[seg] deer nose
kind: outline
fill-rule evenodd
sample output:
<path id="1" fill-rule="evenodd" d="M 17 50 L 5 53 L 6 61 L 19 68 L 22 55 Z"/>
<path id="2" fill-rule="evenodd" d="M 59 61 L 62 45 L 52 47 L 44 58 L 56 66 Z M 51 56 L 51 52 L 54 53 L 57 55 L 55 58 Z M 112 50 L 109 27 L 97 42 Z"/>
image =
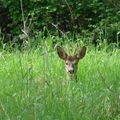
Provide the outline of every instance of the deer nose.
<path id="1" fill-rule="evenodd" d="M 72 74 L 74 73 L 74 69 L 72 70 L 70 70 L 69 73 Z"/>

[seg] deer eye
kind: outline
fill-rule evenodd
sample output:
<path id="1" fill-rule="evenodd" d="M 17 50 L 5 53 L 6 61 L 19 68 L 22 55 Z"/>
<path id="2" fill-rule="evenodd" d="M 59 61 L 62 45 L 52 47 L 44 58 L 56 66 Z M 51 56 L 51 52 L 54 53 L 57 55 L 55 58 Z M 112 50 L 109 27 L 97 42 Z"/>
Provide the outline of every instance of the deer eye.
<path id="1" fill-rule="evenodd" d="M 66 62 L 66 66 L 67 65 L 70 63 Z"/>

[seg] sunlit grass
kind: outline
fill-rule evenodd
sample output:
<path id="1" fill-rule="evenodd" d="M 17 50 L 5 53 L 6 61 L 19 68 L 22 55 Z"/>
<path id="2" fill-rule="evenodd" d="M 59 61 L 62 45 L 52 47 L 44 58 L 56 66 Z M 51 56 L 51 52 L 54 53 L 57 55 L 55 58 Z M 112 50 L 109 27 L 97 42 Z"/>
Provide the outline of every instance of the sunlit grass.
<path id="1" fill-rule="evenodd" d="M 105 52 L 104 50 L 98 51 L 88 47 L 88 50 L 85 58 L 81 60 L 79 64 L 78 77 L 79 81 L 76 83 L 73 79 L 73 81 L 66 82 L 66 75 L 64 67 L 64 62 L 58 58 L 56 52 L 47 53 L 41 56 L 40 51 L 37 49 L 30 52 L 22 52 L 18 51 L 10 53 L 11 52 L 1 52 L 0 57 L 0 119 L 3 120 L 64 120 L 119 120 L 120 118 L 120 57 L 120 51 L 116 50 L 111 52 Z"/>

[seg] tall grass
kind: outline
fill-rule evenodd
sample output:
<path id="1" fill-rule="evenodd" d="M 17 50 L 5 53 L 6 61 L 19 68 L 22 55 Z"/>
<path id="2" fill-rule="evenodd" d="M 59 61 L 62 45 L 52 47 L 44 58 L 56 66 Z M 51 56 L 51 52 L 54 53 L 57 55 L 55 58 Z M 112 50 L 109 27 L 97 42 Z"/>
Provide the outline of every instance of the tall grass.
<path id="1" fill-rule="evenodd" d="M 41 56 L 41 47 L 34 50 L 21 52 L 19 51 L 11 52 L 1 51 L 0 54 L 0 119 L 3 120 L 119 120 L 120 118 L 120 50 L 115 50 L 107 52 L 106 53 L 106 49 L 98 50 L 88 45 L 87 53 L 84 59 L 80 61 L 79 65 L 78 76 L 78 80 L 77 84 L 74 80 L 67 82 L 66 77 L 64 66 L 64 62 L 57 57 L 56 51 L 48 53 L 46 52 Z"/>

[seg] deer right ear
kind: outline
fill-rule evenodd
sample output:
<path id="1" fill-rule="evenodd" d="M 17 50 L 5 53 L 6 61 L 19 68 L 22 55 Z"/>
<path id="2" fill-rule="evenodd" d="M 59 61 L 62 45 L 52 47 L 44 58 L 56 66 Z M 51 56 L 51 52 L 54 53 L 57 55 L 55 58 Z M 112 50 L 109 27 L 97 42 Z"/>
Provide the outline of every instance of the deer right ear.
<path id="1" fill-rule="evenodd" d="M 66 60 L 67 58 L 67 53 L 65 53 L 65 51 L 59 46 L 57 46 L 57 51 L 58 55 L 61 59 Z"/>
<path id="2" fill-rule="evenodd" d="M 86 52 L 86 48 L 87 47 L 83 46 L 79 53 L 76 55 L 76 58 L 81 59 L 85 56 Z"/>

